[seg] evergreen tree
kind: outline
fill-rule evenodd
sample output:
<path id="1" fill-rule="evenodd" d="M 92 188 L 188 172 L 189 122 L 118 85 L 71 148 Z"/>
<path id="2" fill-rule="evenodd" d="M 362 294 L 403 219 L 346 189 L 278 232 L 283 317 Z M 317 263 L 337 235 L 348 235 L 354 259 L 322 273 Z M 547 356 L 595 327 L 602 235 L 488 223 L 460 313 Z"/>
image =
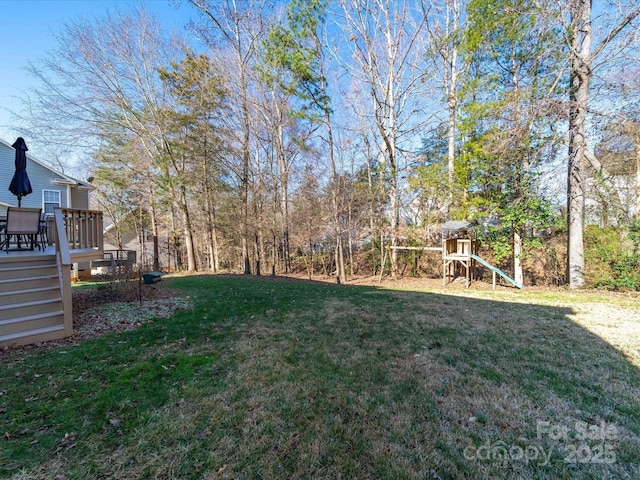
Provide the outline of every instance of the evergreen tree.
<path id="1" fill-rule="evenodd" d="M 545 13 L 545 6 L 539 2 L 530 0 L 470 0 L 468 7 L 468 28 L 465 36 L 464 53 L 472 67 L 463 85 L 463 116 L 460 126 L 465 141 L 457 170 L 463 192 L 459 215 L 467 218 L 480 217 L 499 218 L 501 229 L 494 231 L 494 246 L 505 245 L 505 233 L 510 236 L 515 281 L 523 282 L 522 260 L 527 237 L 551 219 L 550 208 L 536 184 L 538 167 L 552 154 L 555 145 L 553 131 L 550 125 L 559 119 L 543 107 L 556 95 L 554 67 L 559 58 L 557 33 Z M 496 10 L 503 13 L 499 16 L 495 15 Z"/>

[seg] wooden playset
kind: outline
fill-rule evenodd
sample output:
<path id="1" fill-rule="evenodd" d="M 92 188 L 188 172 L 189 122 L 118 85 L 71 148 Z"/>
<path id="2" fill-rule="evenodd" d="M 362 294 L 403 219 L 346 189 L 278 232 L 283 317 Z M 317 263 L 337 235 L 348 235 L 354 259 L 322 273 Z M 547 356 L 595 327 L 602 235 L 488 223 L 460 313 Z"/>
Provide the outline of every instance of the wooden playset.
<path id="1" fill-rule="evenodd" d="M 467 287 L 469 287 L 474 275 L 476 263 L 473 257 L 477 255 L 478 251 L 478 242 L 470 225 L 463 222 L 458 222 L 452 221 L 444 224 L 442 228 L 442 250 L 443 272 L 443 284 L 445 285 L 459 276 L 459 272 L 464 271 Z"/>
<path id="2" fill-rule="evenodd" d="M 524 287 L 499 269 L 478 256 L 479 242 L 476 237 L 472 224 L 459 221 L 449 221 L 442 225 L 441 234 L 441 247 L 408 247 L 394 246 L 389 248 L 399 250 L 441 251 L 443 270 L 443 284 L 447 285 L 459 277 L 465 278 L 467 288 L 475 277 L 476 266 L 479 264 L 489 269 L 492 273 L 492 285 L 495 290 L 498 275 L 520 289 Z"/>

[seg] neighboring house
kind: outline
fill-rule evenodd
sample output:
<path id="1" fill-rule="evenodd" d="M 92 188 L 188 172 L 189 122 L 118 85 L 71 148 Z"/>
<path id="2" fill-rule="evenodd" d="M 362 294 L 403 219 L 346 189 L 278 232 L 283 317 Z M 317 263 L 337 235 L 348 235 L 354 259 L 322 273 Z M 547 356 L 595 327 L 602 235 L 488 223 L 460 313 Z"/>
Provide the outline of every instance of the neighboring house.
<path id="1" fill-rule="evenodd" d="M 601 227 L 618 226 L 625 225 L 637 218 L 637 213 L 640 209 L 640 175 L 636 176 L 635 171 L 630 174 L 610 175 L 607 179 L 607 183 L 591 178 L 585 179 L 585 189 L 586 193 L 585 204 L 585 225 L 597 225 Z"/>
<path id="2" fill-rule="evenodd" d="M 42 208 L 44 214 L 53 214 L 54 207 L 89 209 L 89 192 L 95 189 L 89 183 L 80 181 L 56 171 L 35 158 L 27 151 L 27 171 L 33 191 L 32 193 L 22 198 L 21 207 Z M 18 206 L 17 198 L 8 189 L 15 170 L 15 151 L 10 143 L 0 139 L 0 178 L 4 180 L 0 188 L 0 214 L 6 214 L 6 206 Z"/>
<path id="3" fill-rule="evenodd" d="M 141 234 L 135 231 L 133 224 L 134 221 L 130 214 L 119 220 L 121 227 L 119 243 L 115 224 L 112 223 L 105 227 L 104 232 L 104 252 L 118 250 L 131 251 L 135 252 L 136 263 L 137 261 L 144 270 L 150 270 L 153 266 L 154 261 L 153 254 L 153 239 L 152 232 L 146 227 Z M 170 264 L 170 257 L 168 253 L 168 236 L 167 232 L 161 232 L 160 237 L 159 254 L 158 262 L 162 268 L 168 268 Z M 140 235 L 144 238 L 140 242 Z"/>

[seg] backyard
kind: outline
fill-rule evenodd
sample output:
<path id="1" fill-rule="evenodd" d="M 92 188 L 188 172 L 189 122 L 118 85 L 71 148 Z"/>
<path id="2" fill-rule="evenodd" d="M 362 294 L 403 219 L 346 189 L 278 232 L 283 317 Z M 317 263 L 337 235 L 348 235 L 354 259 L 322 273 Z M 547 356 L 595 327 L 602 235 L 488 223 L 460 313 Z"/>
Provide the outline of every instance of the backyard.
<path id="1" fill-rule="evenodd" d="M 152 299 L 119 298 L 130 303 L 100 303 L 79 307 L 77 315 L 91 315 L 91 323 L 78 322 L 79 335 L 49 346 L 0 352 L 0 477 L 19 479 L 158 478 L 469 479 L 640 478 L 640 371 L 640 304 L 638 296 L 552 289 L 444 289 L 421 281 L 347 286 L 311 281 L 216 275 L 170 277 L 153 287 Z"/>

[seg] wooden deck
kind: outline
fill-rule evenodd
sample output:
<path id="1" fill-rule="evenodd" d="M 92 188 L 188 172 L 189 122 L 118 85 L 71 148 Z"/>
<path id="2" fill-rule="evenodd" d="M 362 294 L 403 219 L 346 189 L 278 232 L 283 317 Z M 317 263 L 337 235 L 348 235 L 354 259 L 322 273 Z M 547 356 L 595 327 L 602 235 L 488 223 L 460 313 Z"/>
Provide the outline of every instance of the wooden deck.
<path id="1" fill-rule="evenodd" d="M 0 251 L 0 268 L 2 268 L 2 263 L 15 261 L 15 260 L 20 258 L 29 259 L 40 257 L 51 257 L 55 258 L 56 254 L 55 245 L 51 245 L 42 250 L 34 249 L 33 251 L 27 250 L 23 250 L 17 251 L 13 250 L 5 251 L 4 250 Z M 80 249 L 70 250 L 69 252 L 72 263 L 88 262 L 92 260 L 102 259 L 102 253 L 96 249 L 88 248 L 86 249 Z"/>
<path id="2" fill-rule="evenodd" d="M 102 212 L 84 210 L 56 209 L 55 214 L 54 231 L 49 233 L 57 245 L 47 245 L 45 249 L 0 251 L 0 347 L 33 343 L 63 338 L 73 333 L 71 291 L 71 264 L 86 262 L 102 258 L 103 251 L 102 232 Z"/>
<path id="3" fill-rule="evenodd" d="M 55 245 L 48 245 L 43 250 L 36 248 L 32 251 L 27 249 L 19 250 L 13 250 L 11 249 L 7 251 L 4 250 L 0 251 L 0 261 L 3 259 L 7 259 L 19 257 L 49 256 L 51 255 L 55 256 Z"/>

